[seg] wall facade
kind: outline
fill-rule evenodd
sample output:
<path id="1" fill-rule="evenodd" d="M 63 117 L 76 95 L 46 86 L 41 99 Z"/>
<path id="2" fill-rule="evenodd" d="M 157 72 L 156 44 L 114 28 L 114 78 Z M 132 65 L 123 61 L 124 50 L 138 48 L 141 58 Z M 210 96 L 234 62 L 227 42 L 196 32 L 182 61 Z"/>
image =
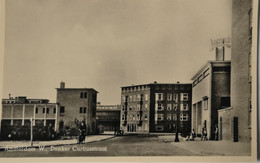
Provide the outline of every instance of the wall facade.
<path id="1" fill-rule="evenodd" d="M 238 141 L 250 141 L 251 137 L 251 109 L 257 109 L 255 108 L 251 108 L 251 56 L 252 22 L 251 24 L 252 16 L 252 0 L 233 0 L 232 7 L 233 5 L 232 12 L 232 37 L 231 60 L 231 92 L 232 96 L 231 100 L 231 104 L 234 110 L 234 117 L 238 117 Z"/>
<path id="2" fill-rule="evenodd" d="M 81 88 L 83 89 L 73 88 L 58 88 L 57 91 L 57 102 L 59 109 L 58 115 L 59 131 L 62 131 L 65 126 L 71 123 L 74 123 L 74 120 L 85 121 L 87 126 L 88 133 L 91 134 L 95 134 L 96 130 L 96 109 L 97 93 L 98 92 L 93 89 Z"/>

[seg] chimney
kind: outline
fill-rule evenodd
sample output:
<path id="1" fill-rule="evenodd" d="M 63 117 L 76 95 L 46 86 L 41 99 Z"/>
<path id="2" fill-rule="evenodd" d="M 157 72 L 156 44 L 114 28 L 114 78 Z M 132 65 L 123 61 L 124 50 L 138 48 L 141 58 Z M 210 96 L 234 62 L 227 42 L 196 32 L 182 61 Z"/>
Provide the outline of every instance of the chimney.
<path id="1" fill-rule="evenodd" d="M 224 61 L 225 59 L 225 47 L 224 46 L 222 47 L 216 47 L 216 61 Z"/>
<path id="2" fill-rule="evenodd" d="M 181 82 L 177 81 L 177 85 L 178 84 Z"/>
<path id="3" fill-rule="evenodd" d="M 65 82 L 61 81 L 63 82 L 60 82 L 60 88 L 63 89 L 65 88 Z"/>
<path id="4" fill-rule="evenodd" d="M 11 99 L 11 94 L 9 92 L 9 99 Z"/>

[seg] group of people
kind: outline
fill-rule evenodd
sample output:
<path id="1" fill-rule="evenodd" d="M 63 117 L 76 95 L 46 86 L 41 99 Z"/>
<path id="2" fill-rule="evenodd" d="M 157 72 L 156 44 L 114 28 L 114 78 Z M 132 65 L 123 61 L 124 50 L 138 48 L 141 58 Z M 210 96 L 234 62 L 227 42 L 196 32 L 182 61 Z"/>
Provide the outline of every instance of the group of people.
<path id="1" fill-rule="evenodd" d="M 201 141 L 206 141 L 208 140 L 207 135 L 208 135 L 207 132 L 207 128 L 205 127 L 202 128 L 201 137 Z M 186 140 L 191 140 L 191 141 L 195 140 L 196 134 L 194 128 L 191 133 L 188 136 Z M 219 132 L 218 125 L 215 125 L 214 132 L 213 130 L 214 134 L 214 140 L 216 141 L 218 140 L 218 136 Z"/>

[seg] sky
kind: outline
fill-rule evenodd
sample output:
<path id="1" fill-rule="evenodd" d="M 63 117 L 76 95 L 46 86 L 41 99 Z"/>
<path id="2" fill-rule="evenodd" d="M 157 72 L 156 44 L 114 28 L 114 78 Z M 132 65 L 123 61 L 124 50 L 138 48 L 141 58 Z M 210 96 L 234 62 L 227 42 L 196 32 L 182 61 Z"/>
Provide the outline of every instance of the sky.
<path id="1" fill-rule="evenodd" d="M 225 37 L 231 36 L 231 0 L 102 0 L 5 0 L 5 45 L 3 77 L 3 98 L 7 98 L 9 93 L 14 97 L 19 96 L 26 96 L 30 98 L 43 98 L 48 99 L 52 102 L 56 102 L 56 91 L 61 81 L 65 82 L 67 88 L 93 88 L 99 92 L 97 100 L 103 104 L 120 104 L 121 91 L 120 87 L 136 84 L 147 84 L 156 81 L 160 83 L 175 83 L 179 81 L 183 83 L 190 83 L 192 77 L 207 61 L 215 59 L 214 52 L 210 50 L 210 40 Z"/>

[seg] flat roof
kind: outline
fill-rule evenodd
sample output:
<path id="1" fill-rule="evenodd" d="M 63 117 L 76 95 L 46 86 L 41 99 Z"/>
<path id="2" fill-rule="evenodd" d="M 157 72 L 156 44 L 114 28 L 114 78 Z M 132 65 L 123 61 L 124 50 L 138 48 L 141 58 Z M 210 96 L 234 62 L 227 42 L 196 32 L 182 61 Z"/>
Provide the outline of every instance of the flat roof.
<path id="1" fill-rule="evenodd" d="M 123 88 L 131 87 L 140 86 L 144 86 L 157 85 L 178 85 L 176 84 L 181 85 L 188 85 L 193 83 L 150 83 L 148 84 L 134 85 L 126 86 L 120 87 Z"/>
<path id="2" fill-rule="evenodd" d="M 91 90 L 97 92 L 95 93 L 99 93 L 99 92 L 92 88 L 55 88 L 58 90 Z"/>
<path id="3" fill-rule="evenodd" d="M 230 60 L 224 61 L 216 61 L 210 60 L 206 62 L 207 63 L 203 65 L 191 79 L 192 80 L 196 79 L 198 75 L 200 75 L 209 65 L 216 64 L 226 64 L 224 65 L 229 64 L 232 62 Z"/>

